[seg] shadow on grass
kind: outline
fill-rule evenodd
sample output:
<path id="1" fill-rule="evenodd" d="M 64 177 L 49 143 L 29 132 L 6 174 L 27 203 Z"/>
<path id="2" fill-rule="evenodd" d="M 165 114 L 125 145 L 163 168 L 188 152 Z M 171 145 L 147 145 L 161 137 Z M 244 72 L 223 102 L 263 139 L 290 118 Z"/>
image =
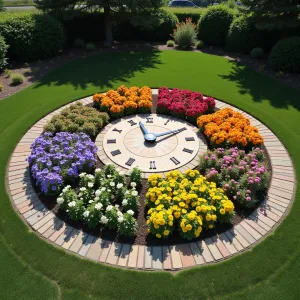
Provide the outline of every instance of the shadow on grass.
<path id="1" fill-rule="evenodd" d="M 255 102 L 260 102 L 264 100 L 268 99 L 270 103 L 273 107 L 280 108 L 284 108 L 288 109 L 289 105 L 300 111 L 299 90 L 297 89 L 293 89 L 286 85 L 275 81 L 271 78 L 259 73 L 254 70 L 232 61 L 231 63 L 233 64 L 231 73 L 224 75 L 221 74 L 219 75 L 222 79 L 236 83 L 238 88 L 241 95 L 250 94 Z"/>
<path id="2" fill-rule="evenodd" d="M 110 52 L 105 52 L 90 56 L 84 59 L 79 59 L 72 64 L 68 64 L 56 70 L 48 75 L 48 76 L 35 86 L 36 89 L 44 85 L 52 86 L 73 85 L 74 89 L 87 89 L 88 85 L 98 86 L 100 92 L 102 88 L 113 87 L 115 82 L 121 82 L 125 84 L 129 79 L 133 77 L 135 72 L 144 72 L 150 68 L 158 68 L 158 65 L 162 63 L 159 57 L 159 50 L 152 48 L 145 50 L 129 50 Z"/>

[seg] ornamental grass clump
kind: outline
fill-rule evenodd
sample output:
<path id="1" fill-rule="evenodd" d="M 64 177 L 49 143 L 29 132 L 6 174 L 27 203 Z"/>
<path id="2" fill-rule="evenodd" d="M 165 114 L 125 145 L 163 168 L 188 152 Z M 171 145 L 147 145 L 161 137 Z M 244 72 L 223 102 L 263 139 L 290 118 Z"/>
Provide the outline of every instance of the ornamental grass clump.
<path id="1" fill-rule="evenodd" d="M 31 174 L 37 186 L 43 194 L 50 195 L 58 194 L 66 184 L 74 184 L 78 178 L 80 172 L 90 172 L 93 170 L 96 160 L 97 147 L 86 134 L 82 133 L 76 134 L 65 132 L 58 132 L 55 136 L 49 132 L 45 132 L 35 140 L 31 146 L 31 153 L 28 158 Z"/>
<path id="2" fill-rule="evenodd" d="M 235 111 L 230 108 L 224 108 L 212 114 L 200 116 L 197 120 L 197 123 L 200 129 L 208 139 L 211 147 L 222 147 L 227 148 L 236 146 L 237 147 L 250 150 L 255 146 L 263 145 L 263 138 L 256 127 L 250 125 L 250 120 L 244 116 L 240 113 Z"/>
<path id="3" fill-rule="evenodd" d="M 64 109 L 58 114 L 53 116 L 51 120 L 44 126 L 44 131 L 51 132 L 54 134 L 58 132 L 64 131 L 73 133 L 77 133 L 82 132 L 88 135 L 93 138 L 97 135 L 104 126 L 108 123 L 109 117 L 107 113 L 100 112 L 95 109 L 91 107 L 84 106 L 81 102 L 77 102 Z"/>
<path id="4" fill-rule="evenodd" d="M 95 94 L 93 97 L 94 107 L 98 109 L 103 112 L 107 112 L 112 118 L 119 118 L 125 115 L 129 115 L 137 113 L 150 113 L 152 106 L 152 92 L 150 88 L 146 86 L 139 88 L 134 86 L 129 88 L 123 85 L 116 90 L 110 90 L 106 93 L 100 94 Z"/>
<path id="5" fill-rule="evenodd" d="M 216 183 L 218 187 L 222 187 L 226 195 L 241 207 L 246 207 L 250 208 L 255 205 L 262 194 L 266 191 L 270 178 L 270 173 L 267 169 L 265 153 L 262 149 L 256 148 L 248 153 L 235 147 L 229 149 L 219 148 L 214 150 L 210 150 L 200 157 L 200 168 L 208 180 Z"/>
<path id="6" fill-rule="evenodd" d="M 191 18 L 187 18 L 185 22 L 181 22 L 177 23 L 172 35 L 175 41 L 179 48 L 183 49 L 187 49 L 193 46 L 195 43 L 197 35 L 196 32 L 196 25 L 193 23 Z"/>
<path id="7" fill-rule="evenodd" d="M 168 238 L 176 229 L 183 238 L 189 240 L 199 237 L 203 229 L 211 229 L 215 227 L 216 222 L 226 223 L 230 223 L 234 213 L 234 206 L 221 188 L 217 188 L 215 182 L 209 182 L 196 170 L 188 170 L 183 174 L 176 170 L 167 173 L 165 180 L 161 175 L 155 174 L 151 175 L 148 180 L 148 190 L 146 194 L 146 203 L 149 208 L 147 220 L 148 232 L 158 238 Z"/>
<path id="8" fill-rule="evenodd" d="M 215 99 L 210 97 L 204 97 L 201 93 L 197 92 L 193 92 L 189 90 L 185 90 L 177 89 L 170 90 L 166 87 L 159 88 L 157 107 L 157 113 L 172 115 L 183 120 L 187 120 L 192 123 L 196 123 L 197 118 L 202 115 L 214 111 L 215 105 Z"/>
<path id="9" fill-rule="evenodd" d="M 80 173 L 79 189 L 74 189 L 67 185 L 62 191 L 57 200 L 61 210 L 65 211 L 72 220 L 79 221 L 87 224 L 90 228 L 94 228 L 99 225 L 113 231 L 119 232 L 120 235 L 130 237 L 134 235 L 136 231 L 136 220 L 133 216 L 137 213 L 139 202 L 139 196 L 133 181 L 127 182 L 125 176 L 117 172 L 113 165 L 107 165 L 103 170 L 99 169 L 95 169 L 95 175 Z"/>

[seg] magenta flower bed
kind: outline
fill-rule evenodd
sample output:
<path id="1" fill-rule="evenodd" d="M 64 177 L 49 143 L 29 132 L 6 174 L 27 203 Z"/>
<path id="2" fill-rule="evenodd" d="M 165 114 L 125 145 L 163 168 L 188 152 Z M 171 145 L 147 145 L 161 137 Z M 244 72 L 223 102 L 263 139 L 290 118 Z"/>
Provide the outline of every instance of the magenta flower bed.
<path id="1" fill-rule="evenodd" d="M 157 112 L 164 114 L 173 115 L 182 119 L 187 120 L 193 123 L 196 123 L 197 118 L 202 115 L 214 111 L 215 105 L 215 99 L 211 97 L 204 97 L 201 93 L 197 92 L 193 92 L 189 90 L 183 90 L 177 89 L 170 90 L 166 87 L 159 88 L 157 107 Z"/>

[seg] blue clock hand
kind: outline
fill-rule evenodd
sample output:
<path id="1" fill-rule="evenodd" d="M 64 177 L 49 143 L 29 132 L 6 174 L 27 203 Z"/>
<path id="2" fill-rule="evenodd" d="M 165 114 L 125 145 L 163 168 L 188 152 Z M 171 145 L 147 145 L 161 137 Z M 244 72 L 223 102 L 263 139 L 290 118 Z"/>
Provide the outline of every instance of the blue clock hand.
<path id="1" fill-rule="evenodd" d="M 140 121 L 139 124 L 144 133 L 144 134 L 148 134 L 148 132 L 143 123 Z"/>
<path id="2" fill-rule="evenodd" d="M 185 127 L 175 130 L 173 130 L 166 132 L 158 134 L 155 135 L 158 137 L 166 135 L 173 133 L 178 133 L 186 129 Z"/>

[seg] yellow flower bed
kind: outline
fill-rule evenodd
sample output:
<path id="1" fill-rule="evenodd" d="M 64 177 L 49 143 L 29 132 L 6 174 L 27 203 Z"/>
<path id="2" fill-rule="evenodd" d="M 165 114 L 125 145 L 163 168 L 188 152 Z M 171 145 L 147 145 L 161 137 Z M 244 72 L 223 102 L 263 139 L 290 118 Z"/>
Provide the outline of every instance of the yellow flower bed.
<path id="1" fill-rule="evenodd" d="M 198 127 L 199 125 L 201 131 L 208 137 L 212 145 L 221 146 L 234 146 L 247 147 L 251 148 L 254 146 L 262 145 L 263 141 L 263 137 L 259 133 L 257 128 L 250 125 L 249 119 L 245 117 L 240 113 L 233 110 L 229 108 L 224 108 L 212 114 L 200 116 L 197 121 Z"/>
<path id="2" fill-rule="evenodd" d="M 94 106 L 102 111 L 107 112 L 114 117 L 118 117 L 135 113 L 147 113 L 151 112 L 152 104 L 152 92 L 150 88 L 146 86 L 139 88 L 135 86 L 129 88 L 123 85 L 116 90 L 110 90 L 106 93 L 101 94 L 95 94 L 93 97 Z"/>
<path id="3" fill-rule="evenodd" d="M 203 228 L 212 229 L 217 221 L 224 223 L 229 222 L 234 214 L 234 204 L 225 195 L 223 189 L 217 188 L 215 183 L 209 181 L 196 170 L 188 170 L 183 174 L 177 170 L 167 173 L 165 180 L 161 175 L 155 174 L 151 175 L 148 180 L 149 187 L 146 196 L 147 206 L 149 207 L 147 220 L 148 232 L 159 238 L 165 238 L 172 234 L 175 229 L 179 230 L 180 235 L 185 239 L 189 239 L 198 238 Z"/>

